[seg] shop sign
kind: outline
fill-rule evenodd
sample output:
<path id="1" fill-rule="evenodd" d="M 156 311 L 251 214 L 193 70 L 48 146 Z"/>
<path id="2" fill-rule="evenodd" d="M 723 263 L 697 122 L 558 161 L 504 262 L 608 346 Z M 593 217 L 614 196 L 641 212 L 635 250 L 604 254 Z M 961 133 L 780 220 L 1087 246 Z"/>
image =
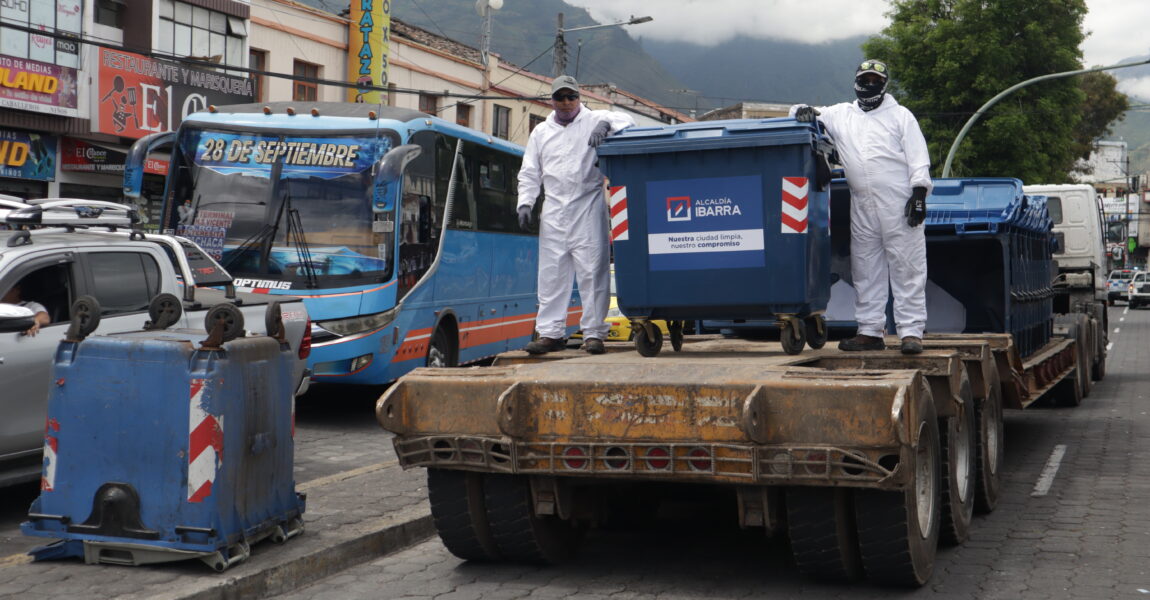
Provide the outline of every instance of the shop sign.
<path id="1" fill-rule="evenodd" d="M 37 133 L 0 129 L 0 177 L 4 177 L 50 181 L 54 180 L 56 159 L 57 137 Z"/>
<path id="2" fill-rule="evenodd" d="M 126 158 L 126 153 L 110 148 L 90 143 L 77 139 L 65 137 L 61 143 L 61 171 L 112 174 L 123 174 Z M 166 175 L 168 165 L 167 161 L 152 159 L 147 159 L 144 172 L 161 175 Z"/>
<path id="3" fill-rule="evenodd" d="M 139 138 L 149 134 L 175 130 L 186 115 L 206 109 L 208 105 L 221 105 L 252 102 L 254 98 L 254 84 L 252 79 L 187 67 L 177 63 L 153 59 L 137 54 L 101 48 L 99 52 L 98 79 L 93 102 L 98 108 L 94 113 L 94 131 L 130 138 Z"/>
<path id="4" fill-rule="evenodd" d="M 0 107 L 72 117 L 78 116 L 77 97 L 76 69 L 4 55 L 0 55 Z"/>

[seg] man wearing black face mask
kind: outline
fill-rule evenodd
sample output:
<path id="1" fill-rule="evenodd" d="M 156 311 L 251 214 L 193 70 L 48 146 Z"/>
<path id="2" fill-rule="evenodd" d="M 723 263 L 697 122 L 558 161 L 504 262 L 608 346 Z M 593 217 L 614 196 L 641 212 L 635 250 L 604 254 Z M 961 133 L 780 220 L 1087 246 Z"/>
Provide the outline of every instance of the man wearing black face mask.
<path id="1" fill-rule="evenodd" d="M 888 285 L 894 296 L 894 315 L 903 354 L 916 354 L 922 351 L 921 341 L 927 317 L 925 296 L 926 268 L 925 235 L 921 226 L 926 214 L 925 200 L 932 187 L 929 156 L 925 139 L 913 114 L 885 92 L 889 77 L 888 65 L 878 60 L 865 60 L 856 69 L 855 83 L 856 101 L 817 109 L 803 104 L 792 106 L 790 114 L 800 121 L 812 122 L 817 116 L 834 140 L 851 192 L 851 273 L 857 297 L 855 314 L 858 325 L 857 336 L 840 342 L 839 348 L 848 351 L 885 349 L 884 341 Z"/>

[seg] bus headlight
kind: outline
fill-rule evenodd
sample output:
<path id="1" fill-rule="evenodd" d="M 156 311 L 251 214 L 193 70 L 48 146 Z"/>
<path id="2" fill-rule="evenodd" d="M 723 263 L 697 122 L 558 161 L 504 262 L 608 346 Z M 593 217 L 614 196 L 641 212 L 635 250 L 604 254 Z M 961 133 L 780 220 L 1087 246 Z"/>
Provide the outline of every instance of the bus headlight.
<path id="1" fill-rule="evenodd" d="M 348 318 L 322 321 L 317 321 L 316 325 L 327 331 L 340 336 L 352 335 L 385 327 L 392 322 L 397 314 L 398 309 L 394 308 L 384 312 L 367 315 L 362 315 Z"/>

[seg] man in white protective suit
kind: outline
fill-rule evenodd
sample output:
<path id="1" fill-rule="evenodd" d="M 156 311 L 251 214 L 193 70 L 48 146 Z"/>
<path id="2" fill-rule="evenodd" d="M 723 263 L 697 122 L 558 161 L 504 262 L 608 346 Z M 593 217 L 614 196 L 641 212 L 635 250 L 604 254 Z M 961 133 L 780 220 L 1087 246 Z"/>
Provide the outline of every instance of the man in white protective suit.
<path id="1" fill-rule="evenodd" d="M 605 321 L 610 299 L 609 219 L 603 188 L 604 178 L 597 165 L 596 148 L 607 135 L 636 124 L 629 115 L 603 110 L 590 110 L 581 103 L 578 82 L 572 77 L 565 75 L 555 78 L 552 87 L 552 113 L 531 132 L 519 172 L 517 210 L 521 229 L 527 230 L 531 224 L 533 207 L 542 187 L 546 199 L 541 212 L 539 228 L 538 311 L 536 322 L 537 339 L 524 348 L 528 353 L 539 354 L 564 349 L 567 314 L 574 276 L 577 280 L 582 308 L 580 324 L 584 339 L 582 349 L 593 354 L 605 353 L 603 341 L 609 329 Z"/>
<path id="2" fill-rule="evenodd" d="M 855 86 L 857 101 L 818 108 L 800 104 L 791 107 L 790 114 L 800 121 L 811 122 L 818 117 L 834 140 L 851 192 L 851 273 L 857 296 L 855 316 L 858 323 L 857 336 L 840 341 L 839 348 L 846 351 L 883 350 L 889 285 L 894 297 L 893 308 L 902 354 L 916 354 L 922 352 L 922 338 L 927 317 L 925 291 L 927 276 L 925 237 L 922 224 L 926 214 L 926 197 L 932 188 L 927 144 L 914 115 L 885 92 L 889 78 L 888 65 L 878 60 L 865 60 L 856 69 Z"/>

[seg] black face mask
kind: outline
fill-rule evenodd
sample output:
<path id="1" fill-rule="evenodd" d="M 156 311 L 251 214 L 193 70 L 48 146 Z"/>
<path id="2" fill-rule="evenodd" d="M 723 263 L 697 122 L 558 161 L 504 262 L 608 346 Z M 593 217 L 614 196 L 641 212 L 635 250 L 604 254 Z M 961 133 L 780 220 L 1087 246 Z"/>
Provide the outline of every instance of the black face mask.
<path id="1" fill-rule="evenodd" d="M 878 82 L 866 83 L 857 79 L 854 86 L 859 103 L 860 108 L 865 111 L 870 111 L 880 106 L 883 100 L 886 86 L 886 79 Z"/>

